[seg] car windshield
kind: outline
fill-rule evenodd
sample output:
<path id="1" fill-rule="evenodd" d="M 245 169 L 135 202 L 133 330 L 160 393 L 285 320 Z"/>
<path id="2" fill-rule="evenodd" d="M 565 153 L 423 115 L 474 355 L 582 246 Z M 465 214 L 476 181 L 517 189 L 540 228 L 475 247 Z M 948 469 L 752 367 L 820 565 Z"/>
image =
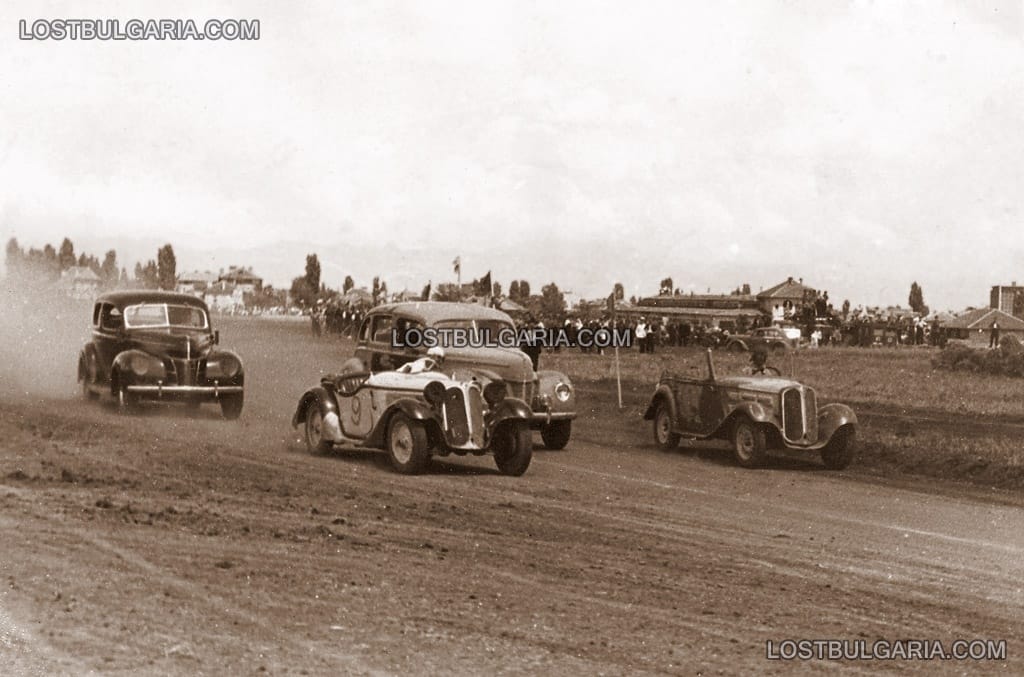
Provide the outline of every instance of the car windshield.
<path id="1" fill-rule="evenodd" d="M 513 326 L 510 322 L 498 319 L 451 319 L 436 322 L 435 327 L 439 329 L 454 329 L 469 330 L 475 334 L 487 334 L 487 338 L 492 341 L 500 340 L 500 335 L 503 330 L 514 330 Z M 444 347 L 451 347 L 446 345 L 445 336 L 441 335 L 441 342 Z"/>
<path id="2" fill-rule="evenodd" d="M 179 327 L 193 329 L 205 329 L 209 326 L 205 311 L 200 308 L 181 305 L 159 304 L 141 304 L 127 307 L 124 312 L 126 328 Z"/>

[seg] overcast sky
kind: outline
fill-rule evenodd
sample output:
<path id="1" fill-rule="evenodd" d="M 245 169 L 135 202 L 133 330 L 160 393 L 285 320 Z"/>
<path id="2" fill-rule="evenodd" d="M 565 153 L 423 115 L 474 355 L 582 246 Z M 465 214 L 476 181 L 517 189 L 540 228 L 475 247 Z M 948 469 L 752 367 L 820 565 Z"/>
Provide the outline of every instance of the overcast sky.
<path id="1" fill-rule="evenodd" d="M 83 247 L 117 247 L 124 257 L 154 242 L 170 241 L 179 252 L 179 270 L 248 263 L 279 286 L 302 272 L 304 252 L 320 252 L 327 284 L 337 285 L 348 272 L 362 285 L 379 272 L 393 289 L 450 280 L 452 258 L 463 256 L 463 280 L 491 271 L 497 281 L 526 277 L 536 289 L 551 279 L 583 296 L 604 296 L 618 279 L 630 294 L 653 294 L 664 275 L 684 289 L 726 291 L 744 282 L 765 288 L 792 274 L 853 303 L 906 303 L 911 281 L 922 283 L 926 302 L 943 309 L 986 303 L 990 284 L 1024 282 L 1022 208 L 1024 157 L 1024 27 L 1021 2 L 766 2 L 477 2 L 188 3 L 74 3 L 4 2 L 0 9 L 0 235 L 37 247 L 67 235 Z M 262 22 L 259 42 L 34 42 L 18 40 L 18 20 L 59 17 L 121 18 L 255 18 Z"/>

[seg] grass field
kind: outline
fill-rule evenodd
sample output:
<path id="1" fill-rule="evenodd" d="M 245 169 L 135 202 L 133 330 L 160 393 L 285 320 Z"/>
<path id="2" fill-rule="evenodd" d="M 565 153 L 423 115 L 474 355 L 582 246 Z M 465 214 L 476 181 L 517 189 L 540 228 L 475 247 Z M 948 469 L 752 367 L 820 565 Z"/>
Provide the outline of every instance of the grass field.
<path id="1" fill-rule="evenodd" d="M 937 413 L 973 414 L 1024 419 L 1024 382 L 1015 378 L 966 372 L 952 372 L 933 369 L 930 361 L 938 349 L 926 348 L 889 349 L 824 348 L 817 350 L 801 350 L 769 359 L 769 364 L 815 388 L 823 399 L 910 411 L 925 410 Z M 664 369 L 682 374 L 703 372 L 705 359 L 702 349 L 673 348 L 642 355 L 634 351 L 620 351 L 620 368 L 623 381 L 640 383 L 653 387 Z M 615 379 L 613 355 L 582 354 L 577 351 L 565 351 L 558 353 L 544 353 L 540 367 L 560 370 L 580 381 L 599 381 Z M 749 354 L 714 351 L 714 360 L 718 375 L 737 374 L 748 364 Z"/>
<path id="2" fill-rule="evenodd" d="M 1021 379 L 965 372 L 952 372 L 933 369 L 930 361 L 936 349 L 893 349 L 823 348 L 770 358 L 769 363 L 818 390 L 820 402 L 847 402 L 859 415 L 859 454 L 853 470 L 871 475 L 890 478 L 938 478 L 983 486 L 1016 489 L 1024 486 L 1024 383 Z M 540 367 L 565 371 L 578 386 L 586 418 L 578 426 L 598 427 L 598 434 L 613 436 L 617 429 L 642 427 L 642 440 L 650 445 L 649 423 L 638 419 L 663 369 L 683 374 L 703 374 L 705 358 L 703 350 L 678 348 L 664 350 L 648 356 L 625 350 L 620 355 L 624 408 L 617 410 L 613 357 L 569 351 L 543 354 Z M 739 374 L 747 364 L 749 355 L 714 352 L 717 375 Z"/>

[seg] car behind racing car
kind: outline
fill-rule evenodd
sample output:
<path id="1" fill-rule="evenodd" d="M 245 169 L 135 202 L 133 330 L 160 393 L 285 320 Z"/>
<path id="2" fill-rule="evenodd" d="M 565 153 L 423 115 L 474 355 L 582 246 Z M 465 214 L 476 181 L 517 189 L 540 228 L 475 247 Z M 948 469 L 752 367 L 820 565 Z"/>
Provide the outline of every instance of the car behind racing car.
<path id="1" fill-rule="evenodd" d="M 442 373 L 439 363 L 441 351 L 436 348 L 434 354 L 410 362 L 394 371 L 348 373 L 323 377 L 319 385 L 302 394 L 293 417 L 293 427 L 301 427 L 307 448 L 313 453 L 323 453 L 338 447 L 384 449 L 397 472 L 408 474 L 422 472 L 432 455 L 493 454 L 498 469 L 505 475 L 519 476 L 526 472 L 532 458 L 531 408 L 524 400 L 510 396 L 503 380 L 491 380 L 466 372 Z"/>

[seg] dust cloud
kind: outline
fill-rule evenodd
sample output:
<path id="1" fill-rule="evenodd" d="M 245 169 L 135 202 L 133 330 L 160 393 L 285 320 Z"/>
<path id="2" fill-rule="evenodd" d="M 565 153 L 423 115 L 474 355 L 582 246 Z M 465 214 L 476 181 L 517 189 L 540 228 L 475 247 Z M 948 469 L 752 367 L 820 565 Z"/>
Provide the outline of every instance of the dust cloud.
<path id="1" fill-rule="evenodd" d="M 2 307 L 0 311 L 0 397 L 47 398 L 75 397 L 77 391 L 77 374 L 78 354 L 90 336 L 92 299 L 73 299 L 49 284 L 30 281 L 8 276 L 0 280 Z"/>

